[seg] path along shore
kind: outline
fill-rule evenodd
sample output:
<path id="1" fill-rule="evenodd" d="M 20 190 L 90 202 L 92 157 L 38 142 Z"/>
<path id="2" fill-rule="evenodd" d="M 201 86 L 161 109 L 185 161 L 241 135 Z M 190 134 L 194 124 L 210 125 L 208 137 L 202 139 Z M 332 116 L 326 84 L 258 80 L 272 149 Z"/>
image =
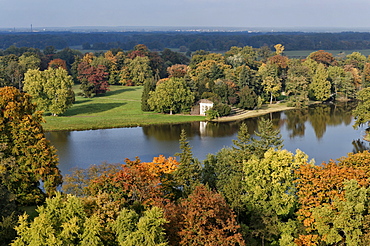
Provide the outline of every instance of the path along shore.
<path id="1" fill-rule="evenodd" d="M 217 122 L 224 122 L 235 121 L 259 116 L 264 115 L 269 113 L 282 111 L 295 109 L 295 107 L 289 107 L 283 104 L 271 104 L 263 105 L 261 109 L 244 111 L 243 112 L 238 114 L 221 117 L 212 120 L 210 121 Z"/>

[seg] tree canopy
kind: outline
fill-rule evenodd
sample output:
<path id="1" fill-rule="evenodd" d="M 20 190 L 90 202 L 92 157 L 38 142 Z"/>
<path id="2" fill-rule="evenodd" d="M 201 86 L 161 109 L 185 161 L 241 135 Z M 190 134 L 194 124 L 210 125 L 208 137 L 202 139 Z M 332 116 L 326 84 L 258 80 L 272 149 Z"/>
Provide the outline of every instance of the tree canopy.
<path id="1" fill-rule="evenodd" d="M 194 101 L 194 96 L 190 89 L 186 86 L 184 78 L 173 77 L 158 84 L 155 90 L 149 94 L 150 96 L 148 100 L 148 103 L 152 109 L 158 112 L 165 113 L 171 113 L 189 112 L 192 105 Z"/>
<path id="2" fill-rule="evenodd" d="M 32 70 L 28 70 L 25 74 L 24 85 L 24 90 L 31 95 L 33 100 L 37 104 L 38 109 L 50 112 L 51 113 L 56 116 L 56 115 L 63 114 L 67 109 L 71 107 L 75 99 L 74 94 L 72 87 L 74 83 L 72 78 L 64 68 L 59 67 L 57 68 L 50 68 L 44 71 L 41 71 L 37 69 Z"/>
<path id="3" fill-rule="evenodd" d="M 51 196 L 56 192 L 57 186 L 62 183 L 62 177 L 58 168 L 58 160 L 56 154 L 56 150 L 45 137 L 41 124 L 43 121 L 41 112 L 36 111 L 36 105 L 31 102 L 31 95 L 22 93 L 17 89 L 13 87 L 4 87 L 0 89 L 0 156 L 4 159 L 10 158 L 11 162 L 0 162 L 0 180 L 12 193 L 16 195 L 18 202 L 22 204 L 33 204 L 43 202 L 45 194 Z M 44 191 L 41 186 L 40 181 L 43 181 Z"/>

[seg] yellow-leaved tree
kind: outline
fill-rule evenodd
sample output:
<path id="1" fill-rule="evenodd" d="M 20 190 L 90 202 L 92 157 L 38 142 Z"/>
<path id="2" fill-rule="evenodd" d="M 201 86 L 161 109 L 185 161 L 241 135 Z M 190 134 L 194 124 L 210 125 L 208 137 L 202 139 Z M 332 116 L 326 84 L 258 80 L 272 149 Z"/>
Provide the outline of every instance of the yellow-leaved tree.
<path id="1" fill-rule="evenodd" d="M 13 87 L 0 88 L 0 154 L 1 160 L 11 158 L 14 162 L 0 162 L 0 181 L 7 187 L 9 191 L 16 195 L 17 201 L 21 204 L 33 204 L 43 202 L 46 194 L 50 196 L 54 194 L 58 185 L 62 184 L 62 177 L 58 168 L 58 159 L 56 154 L 56 150 L 45 137 L 41 123 L 43 119 L 40 111 L 36 111 L 36 105 L 31 102 L 31 95 L 22 93 L 17 89 Z M 43 182 L 44 190 L 40 185 L 41 180 Z"/>

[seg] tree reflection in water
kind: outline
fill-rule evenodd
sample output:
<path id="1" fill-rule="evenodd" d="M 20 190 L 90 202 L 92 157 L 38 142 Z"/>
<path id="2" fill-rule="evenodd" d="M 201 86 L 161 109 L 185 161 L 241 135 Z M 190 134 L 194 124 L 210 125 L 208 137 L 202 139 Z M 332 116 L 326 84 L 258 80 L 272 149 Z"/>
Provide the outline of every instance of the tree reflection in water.
<path id="1" fill-rule="evenodd" d="M 353 117 L 351 113 L 356 104 L 346 103 L 348 104 L 320 104 L 304 109 L 273 113 L 264 116 L 227 123 L 205 122 L 196 122 L 180 124 L 168 124 L 129 128 L 111 129 L 84 131 L 49 132 L 45 134 L 57 149 L 61 167 L 66 174 L 73 166 L 86 167 L 92 164 L 98 164 L 105 161 L 109 163 L 120 162 L 127 158 L 134 158 L 138 156 L 145 161 L 151 161 L 153 157 L 163 154 L 167 156 L 172 156 L 179 151 L 179 137 L 182 129 L 186 130 L 187 136 L 193 149 L 194 156 L 203 161 L 209 153 L 215 153 L 226 146 L 232 146 L 232 140 L 237 138 L 237 133 L 242 122 L 247 124 L 249 134 L 255 137 L 254 132 L 257 131 L 258 122 L 262 117 L 271 119 L 276 129 L 280 129 L 284 142 L 284 148 L 292 152 L 299 148 L 319 163 L 344 156 L 353 151 L 356 152 L 368 149 L 367 142 L 360 140 L 364 129 L 354 130 L 352 126 Z"/>

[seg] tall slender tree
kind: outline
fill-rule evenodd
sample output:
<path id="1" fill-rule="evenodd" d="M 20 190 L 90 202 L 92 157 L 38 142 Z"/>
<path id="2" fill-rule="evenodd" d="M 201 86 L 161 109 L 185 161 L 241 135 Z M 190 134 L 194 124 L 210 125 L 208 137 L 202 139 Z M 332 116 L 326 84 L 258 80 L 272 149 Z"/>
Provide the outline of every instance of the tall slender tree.
<path id="1" fill-rule="evenodd" d="M 271 148 L 277 149 L 281 149 L 283 146 L 283 142 L 281 134 L 279 129 L 274 129 L 274 127 L 272 121 L 268 119 L 261 118 L 261 119 L 258 123 L 258 132 L 255 132 L 256 136 L 260 137 L 259 138 L 255 138 L 252 140 L 253 144 L 252 143 L 253 149 L 253 155 L 257 156 L 257 157 L 261 158 L 263 157 L 265 152 L 266 152 Z"/>
<path id="2" fill-rule="evenodd" d="M 194 188 L 200 183 L 201 168 L 200 163 L 198 159 L 194 158 L 192 153 L 191 148 L 186 136 L 186 132 L 183 128 L 180 135 L 180 147 L 181 153 L 175 154 L 180 157 L 180 164 L 173 174 L 176 181 L 178 185 L 181 189 L 184 197 L 191 193 Z"/>
<path id="3" fill-rule="evenodd" d="M 331 89 L 331 85 L 329 80 L 328 79 L 328 73 L 324 65 L 320 63 L 317 67 L 317 68 L 313 77 L 312 82 L 309 87 L 309 88 L 311 92 L 311 97 L 316 100 L 320 101 L 324 101 L 328 99 L 330 97 Z"/>
<path id="4" fill-rule="evenodd" d="M 149 96 L 150 92 L 155 91 L 156 84 L 157 80 L 156 82 L 153 78 L 153 80 L 147 80 L 144 82 L 143 93 L 142 91 L 141 102 L 141 110 L 144 111 L 150 111 L 150 106 L 148 103 Z"/>
<path id="5" fill-rule="evenodd" d="M 39 203 L 44 201 L 45 194 L 51 196 L 56 192 L 57 186 L 62 183 L 62 177 L 58 168 L 58 161 L 55 149 L 45 137 L 41 123 L 43 122 L 41 111 L 36 111 L 36 105 L 31 102 L 31 95 L 22 93 L 17 89 L 13 87 L 0 88 L 0 131 L 1 159 L 13 158 L 14 162 L 0 162 L 0 180 L 8 189 L 11 193 L 15 194 L 18 202 L 22 204 L 32 204 Z M 43 182 L 44 189 L 43 190 L 39 181 Z"/>

